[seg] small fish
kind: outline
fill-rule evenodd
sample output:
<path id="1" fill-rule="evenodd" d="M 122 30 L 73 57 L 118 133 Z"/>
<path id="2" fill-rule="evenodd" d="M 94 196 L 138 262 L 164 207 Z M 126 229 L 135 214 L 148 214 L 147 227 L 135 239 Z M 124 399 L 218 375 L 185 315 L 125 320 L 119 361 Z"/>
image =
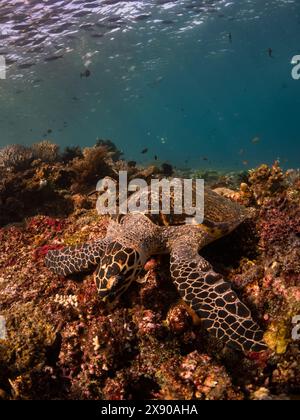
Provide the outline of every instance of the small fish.
<path id="1" fill-rule="evenodd" d="M 136 161 L 129 161 L 128 164 L 129 167 L 132 168 L 136 167 Z"/>
<path id="2" fill-rule="evenodd" d="M 163 163 L 161 166 L 162 172 L 164 175 L 168 177 L 168 176 L 172 176 L 174 172 L 173 167 L 173 166 L 167 163 Z"/>
<path id="3" fill-rule="evenodd" d="M 10 65 L 16 63 L 17 61 L 18 60 L 13 58 L 7 57 L 6 58 L 5 63 L 7 64 L 5 65 Z"/>
<path id="4" fill-rule="evenodd" d="M 52 132 L 52 129 L 48 129 L 47 132 L 49 134 L 53 133 Z"/>
<path id="5" fill-rule="evenodd" d="M 45 41 L 48 37 L 48 34 L 47 36 L 43 36 L 38 38 L 31 43 L 34 45 L 39 45 Z"/>
<path id="6" fill-rule="evenodd" d="M 208 161 L 208 159 L 205 155 L 202 159 L 204 160 L 202 161 Z"/>
<path id="7" fill-rule="evenodd" d="M 91 71 L 88 69 L 87 68 L 84 72 L 80 73 L 80 78 L 82 79 L 83 77 L 87 78 L 91 76 Z"/>
<path id="8" fill-rule="evenodd" d="M 120 16 L 110 16 L 112 17 L 108 18 L 108 21 L 112 23 L 114 22 L 118 22 L 120 20 Z"/>
<path id="9" fill-rule="evenodd" d="M 134 18 L 135 21 L 143 21 L 149 19 L 151 16 L 151 14 L 141 14 L 143 15 L 139 15 Z"/>
<path id="10" fill-rule="evenodd" d="M 249 165 L 249 161 L 245 160 L 242 162 L 244 166 L 248 166 Z"/>
<path id="11" fill-rule="evenodd" d="M 273 53 L 273 52 L 272 48 L 268 48 L 267 52 L 268 50 L 268 54 L 270 58 L 274 58 Z"/>
<path id="12" fill-rule="evenodd" d="M 16 21 L 13 23 L 17 25 L 13 26 L 12 25 L 12 29 L 15 31 L 18 31 L 23 32 L 23 38 L 25 37 L 26 40 L 28 33 L 29 32 L 33 31 L 35 32 L 34 28 L 29 24 L 25 24 L 19 23 L 22 21 Z"/>
<path id="13" fill-rule="evenodd" d="M 50 62 L 58 60 L 63 58 L 63 55 L 56 55 L 58 56 L 53 56 L 47 57 L 43 60 L 46 62 Z"/>
<path id="14" fill-rule="evenodd" d="M 164 77 L 162 76 L 157 77 L 154 81 L 153 81 L 147 84 L 150 87 L 155 87 L 159 84 L 164 80 Z"/>
<path id="15" fill-rule="evenodd" d="M 228 35 L 229 42 L 232 43 L 232 34 L 231 31 Z"/>
<path id="16" fill-rule="evenodd" d="M 31 53 L 40 53 L 44 51 L 44 48 L 42 47 L 33 47 L 27 50 L 29 51 L 26 52 Z"/>
<path id="17" fill-rule="evenodd" d="M 34 63 L 25 63 L 18 65 L 18 68 L 21 69 L 26 69 L 30 68 L 36 64 Z"/>
<path id="18" fill-rule="evenodd" d="M 146 148 L 142 150 L 141 153 L 142 154 L 146 154 L 148 152 L 148 148 Z"/>
<path id="19" fill-rule="evenodd" d="M 80 11 L 74 14 L 73 17 L 78 17 L 78 18 L 87 16 L 88 15 L 92 13 L 91 11 L 87 11 L 83 10 L 81 11 Z"/>
<path id="20" fill-rule="evenodd" d="M 98 33 L 94 33 L 96 34 L 91 34 L 91 38 L 101 38 L 105 35 Z"/>
<path id="21" fill-rule="evenodd" d="M 158 160 L 158 156 L 156 154 L 154 157 L 155 162 L 156 161 Z"/>
<path id="22" fill-rule="evenodd" d="M 174 21 L 173 20 L 165 19 L 166 20 L 162 20 L 161 23 L 166 25 L 170 25 L 174 24 Z"/>
<path id="23" fill-rule="evenodd" d="M 258 136 L 256 137 L 255 137 L 251 140 L 252 144 L 258 144 L 260 142 L 260 138 Z"/>

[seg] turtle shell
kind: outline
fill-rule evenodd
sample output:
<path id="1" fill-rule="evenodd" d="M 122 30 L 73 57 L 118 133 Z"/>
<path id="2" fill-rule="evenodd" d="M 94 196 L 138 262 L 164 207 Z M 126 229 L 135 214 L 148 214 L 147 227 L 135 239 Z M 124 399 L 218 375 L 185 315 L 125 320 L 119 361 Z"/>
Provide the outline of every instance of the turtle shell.
<path id="1" fill-rule="evenodd" d="M 183 186 L 184 181 L 178 179 L 171 191 L 149 187 L 134 193 L 129 197 L 128 202 L 129 211 L 136 206 L 140 208 L 134 212 L 142 213 L 146 215 L 156 224 L 162 226 L 172 226 L 181 225 L 192 222 L 193 217 L 190 212 L 187 212 L 185 206 L 185 200 L 182 196 Z M 208 188 L 204 188 L 204 218 L 202 223 L 193 223 L 213 232 L 218 236 L 222 236 L 230 231 L 244 220 L 247 214 L 245 208 L 220 195 Z M 192 183 L 192 190 L 191 199 L 193 207 L 196 207 L 197 195 L 196 181 Z M 182 211 L 178 211 L 179 202 L 181 206 Z"/>

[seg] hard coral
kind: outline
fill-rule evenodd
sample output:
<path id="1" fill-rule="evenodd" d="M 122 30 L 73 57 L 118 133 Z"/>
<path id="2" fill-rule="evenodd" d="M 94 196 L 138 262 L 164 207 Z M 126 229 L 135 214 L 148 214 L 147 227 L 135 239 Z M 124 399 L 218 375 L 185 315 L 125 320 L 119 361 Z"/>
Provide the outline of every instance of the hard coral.
<path id="1" fill-rule="evenodd" d="M 259 168 L 250 171 L 249 181 L 251 190 L 258 205 L 262 205 L 268 202 L 268 200 L 284 190 L 286 185 L 285 182 L 285 175 L 279 165 L 279 162 L 276 161 L 272 167 L 265 164 L 261 165 Z"/>
<path id="2" fill-rule="evenodd" d="M 161 381 L 161 385 L 160 398 L 165 399 L 189 399 L 212 400 L 221 400 L 242 399 L 242 395 L 237 388 L 234 387 L 229 376 L 224 367 L 214 361 L 210 356 L 199 354 L 196 350 L 188 355 L 182 358 L 179 362 L 174 360 L 167 364 L 160 367 Z"/>
<path id="3" fill-rule="evenodd" d="M 7 340 L 0 342 L 0 384 L 7 390 L 11 389 L 14 399 L 25 398 L 38 398 L 37 392 L 38 388 L 33 379 L 35 375 L 42 376 L 47 376 L 45 369 L 51 365 L 55 364 L 59 349 L 59 338 L 54 328 L 38 310 L 34 309 L 33 305 L 28 304 L 26 307 L 26 312 L 22 312 L 22 308 L 19 310 L 15 308 L 15 313 L 5 318 L 8 334 Z M 44 385 L 47 387 L 50 377 Z"/>
<path id="4" fill-rule="evenodd" d="M 73 147 L 66 147 L 62 154 L 62 161 L 66 164 L 67 164 L 76 158 L 82 158 L 83 156 L 81 148 L 79 146 L 75 146 Z"/>
<path id="5" fill-rule="evenodd" d="M 98 139 L 96 143 L 96 147 L 104 147 L 107 149 L 111 156 L 114 161 L 118 161 L 122 158 L 121 157 L 123 154 L 111 140 Z"/>
<path id="6" fill-rule="evenodd" d="M 57 162 L 59 159 L 59 146 L 47 140 L 45 140 L 38 143 L 32 145 L 31 148 L 35 160 L 41 160 L 42 162 L 51 163 Z"/>
<path id="7" fill-rule="evenodd" d="M 4 148 L 0 149 L 0 168 L 9 169 L 13 171 L 19 171 L 23 170 L 28 169 L 33 159 L 33 154 L 31 149 L 27 147 L 20 145 L 11 145 Z"/>
<path id="8" fill-rule="evenodd" d="M 74 159 L 71 163 L 71 167 L 75 174 L 75 182 L 72 187 L 72 191 L 78 193 L 85 191 L 90 188 L 95 188 L 98 181 L 106 176 L 116 176 L 108 162 L 108 159 L 110 156 L 108 148 L 105 145 L 100 146 L 89 148 L 85 148 L 83 151 L 83 158 L 78 158 Z"/>

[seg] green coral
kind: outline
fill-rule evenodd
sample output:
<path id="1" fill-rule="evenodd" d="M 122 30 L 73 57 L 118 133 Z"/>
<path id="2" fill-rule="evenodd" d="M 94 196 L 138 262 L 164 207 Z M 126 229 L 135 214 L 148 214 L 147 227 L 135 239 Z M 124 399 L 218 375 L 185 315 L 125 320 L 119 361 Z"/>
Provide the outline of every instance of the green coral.
<path id="1" fill-rule="evenodd" d="M 285 353 L 289 344 L 291 340 L 290 341 L 289 327 L 287 323 L 283 321 L 279 322 L 274 322 L 269 326 L 268 330 L 265 334 L 264 338 L 270 349 L 280 355 Z"/>

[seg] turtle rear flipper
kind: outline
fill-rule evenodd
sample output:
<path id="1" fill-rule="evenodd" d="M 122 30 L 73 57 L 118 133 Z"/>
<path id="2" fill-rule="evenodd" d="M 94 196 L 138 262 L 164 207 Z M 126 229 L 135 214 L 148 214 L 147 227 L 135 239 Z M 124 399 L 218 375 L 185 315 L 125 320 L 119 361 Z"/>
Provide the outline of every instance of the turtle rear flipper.
<path id="1" fill-rule="evenodd" d="M 107 240 L 99 240 L 94 242 L 77 246 L 69 247 L 60 250 L 50 251 L 47 255 L 45 261 L 46 266 L 53 272 L 58 275 L 66 276 L 77 273 L 88 271 L 96 267 L 100 262 L 107 247 Z"/>
<path id="2" fill-rule="evenodd" d="M 181 296 L 184 300 L 195 312 L 209 332 L 219 339 L 228 344 L 228 345 L 244 352 L 259 352 L 267 349 L 266 345 L 263 341 L 263 332 L 257 324 L 253 321 L 250 311 L 239 299 L 236 293 L 231 289 L 231 285 L 222 278 L 222 276 L 214 272 L 210 264 L 198 254 L 197 249 L 190 244 L 182 241 L 173 247 L 171 254 L 171 273 L 176 286 Z"/>

